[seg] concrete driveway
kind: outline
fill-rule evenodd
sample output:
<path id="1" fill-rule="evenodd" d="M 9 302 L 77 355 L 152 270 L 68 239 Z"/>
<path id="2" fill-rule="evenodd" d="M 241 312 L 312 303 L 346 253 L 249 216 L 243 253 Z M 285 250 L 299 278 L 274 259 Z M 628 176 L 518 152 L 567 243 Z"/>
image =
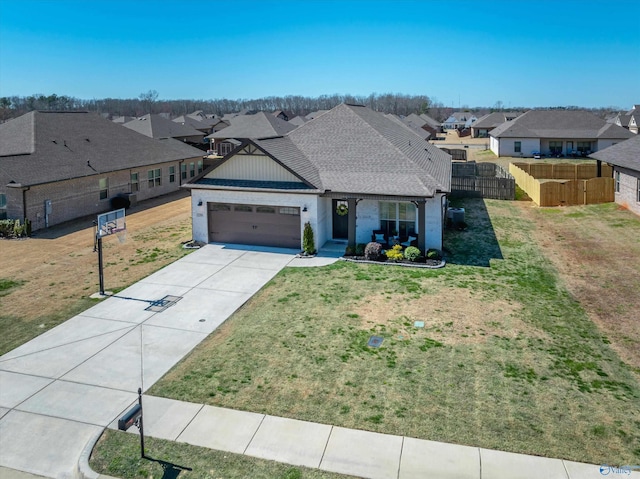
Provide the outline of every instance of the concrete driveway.
<path id="1" fill-rule="evenodd" d="M 16 349 L 0 357 L 0 466 L 49 477 L 74 477 L 83 447 L 132 404 L 140 387 L 145 391 L 279 272 L 295 258 L 295 252 L 290 250 L 207 245 Z"/>

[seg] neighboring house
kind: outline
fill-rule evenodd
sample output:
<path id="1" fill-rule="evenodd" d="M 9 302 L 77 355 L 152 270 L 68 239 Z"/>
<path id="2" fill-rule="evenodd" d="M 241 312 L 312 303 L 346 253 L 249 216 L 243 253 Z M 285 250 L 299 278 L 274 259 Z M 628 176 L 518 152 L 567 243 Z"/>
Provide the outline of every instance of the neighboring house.
<path id="1" fill-rule="evenodd" d="M 128 116 L 117 116 L 119 117 L 115 117 L 111 120 L 115 123 L 123 124 L 125 123 L 136 119 L 136 117 Z"/>
<path id="2" fill-rule="evenodd" d="M 174 122 L 183 125 L 188 126 L 201 132 L 207 135 L 213 132 L 213 124 L 217 123 L 220 120 L 213 120 L 203 121 L 188 115 L 183 115 L 171 120 Z"/>
<path id="3" fill-rule="evenodd" d="M 435 138 L 437 134 L 442 132 L 442 124 L 430 116 L 423 113 L 423 114 L 418 115 L 427 123 L 425 124 L 429 126 L 429 130 L 423 126 L 423 128 L 432 133 L 432 137 Z"/>
<path id="4" fill-rule="evenodd" d="M 446 130 L 451 129 L 459 129 L 470 128 L 477 119 L 477 118 L 473 113 L 469 112 L 454 112 L 442 123 L 442 127 Z"/>
<path id="5" fill-rule="evenodd" d="M 431 137 L 431 133 L 427 131 L 416 125 L 416 123 L 409 121 L 407 121 L 407 117 L 403 118 L 393 114 L 387 114 L 384 116 L 395 122 L 400 124 L 405 127 L 409 129 L 421 138 L 426 141 Z"/>
<path id="6" fill-rule="evenodd" d="M 281 110 L 277 110 L 273 112 L 272 115 L 284 121 L 289 121 L 289 115 L 285 112 Z"/>
<path id="7" fill-rule="evenodd" d="M 402 240 L 415 235 L 421 251 L 429 248 L 442 249 L 442 242 L 446 196 L 451 186 L 451 157 L 423 140 L 408 127 L 364 106 L 342 104 L 283 136 L 259 139 L 248 139 L 221 161 L 184 186 L 191 189 L 193 239 L 206 242 L 224 242 L 301 248 L 302 231 L 306 222 L 311 223 L 317 248 L 329 240 L 346 240 L 350 246 L 370 242 L 374 231 L 380 230 L 389 237 L 395 232 Z"/>
<path id="8" fill-rule="evenodd" d="M 148 114 L 123 124 L 123 126 L 151 138 L 158 139 L 171 138 L 188 143 L 199 145 L 203 143 L 205 134 L 189 126 L 166 119 L 159 115 L 152 114 Z"/>
<path id="9" fill-rule="evenodd" d="M 474 138 L 489 138 L 489 132 L 506 122 L 515 119 L 523 113 L 521 112 L 493 112 L 479 118 L 471 127 L 471 136 Z"/>
<path id="10" fill-rule="evenodd" d="M 640 105 L 634 105 L 632 109 L 625 113 L 621 113 L 617 115 L 612 121 L 619 126 L 627 129 L 635 134 L 638 134 L 640 123 Z"/>
<path id="11" fill-rule="evenodd" d="M 307 122 L 308 120 L 307 121 L 304 117 L 298 116 L 296 116 L 288 121 L 289 123 L 295 126 L 299 126 Z"/>
<path id="12" fill-rule="evenodd" d="M 296 128 L 296 126 L 264 112 L 259 112 L 252 115 L 241 115 L 231 118 L 229 126 L 220 131 L 212 133 L 205 138 L 211 142 L 210 149 L 220 156 L 226 155 L 237 145 L 229 141 L 230 139 L 239 140 L 250 138 L 259 138 L 283 135 Z"/>
<path id="13" fill-rule="evenodd" d="M 591 158 L 608 163 L 613 166 L 613 172 L 615 183 L 615 202 L 640 215 L 640 135 L 636 135 L 631 138 L 590 155 Z"/>
<path id="14" fill-rule="evenodd" d="M 610 123 L 586 111 L 570 110 L 530 110 L 513 120 L 506 122 L 489 132 L 490 138 L 490 148 L 497 156 L 522 157 L 531 157 L 539 154 L 547 156 L 585 156 L 631 137 L 634 134 L 617 125 Z"/>
<path id="15" fill-rule="evenodd" d="M 421 116 L 415 114 L 411 114 L 401 119 L 405 124 L 414 128 L 418 128 L 428 133 L 430 135 L 426 139 L 431 138 L 435 138 L 438 132 L 438 130 L 430 123 Z"/>
<path id="16" fill-rule="evenodd" d="M 178 191 L 182 183 L 195 176 L 203 166 L 203 152 L 174 139 L 155 140 L 123 127 L 93 113 L 34 111 L 0 125 L 0 203 L 3 207 L 0 216 L 19 219 L 28 218 L 35 230 L 85 216 L 112 210 L 111 199 L 120 195 L 127 195 L 134 202 Z"/>

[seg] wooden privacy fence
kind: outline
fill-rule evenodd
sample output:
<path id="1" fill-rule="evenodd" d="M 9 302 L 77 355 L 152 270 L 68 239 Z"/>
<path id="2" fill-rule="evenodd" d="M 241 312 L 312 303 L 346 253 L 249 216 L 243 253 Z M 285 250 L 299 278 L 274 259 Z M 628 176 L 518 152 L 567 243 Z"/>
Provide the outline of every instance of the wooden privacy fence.
<path id="1" fill-rule="evenodd" d="M 612 177 L 596 177 L 588 179 L 575 179 L 560 181 L 564 179 L 550 178 L 546 181 L 535 177 L 523 169 L 519 165 L 542 166 L 548 166 L 540 164 L 510 163 L 509 170 L 516 182 L 538 206 L 560 206 L 579 205 L 610 202 L 614 202 L 614 181 Z M 582 165 L 568 165 L 573 167 Z"/>
<path id="2" fill-rule="evenodd" d="M 441 148 L 441 150 L 451 155 L 452 156 L 452 160 L 457 161 L 466 161 L 467 159 L 467 151 L 463 149 L 459 149 Z"/>
<path id="3" fill-rule="evenodd" d="M 584 163 L 537 163 L 515 162 L 515 165 L 536 179 L 554 179 L 583 180 L 597 177 L 597 165 Z M 612 178 L 613 174 L 612 166 L 606 164 L 602 164 L 600 177 Z"/>
<path id="4" fill-rule="evenodd" d="M 515 185 L 516 181 L 513 176 L 498 165 L 491 163 L 471 163 L 454 163 L 452 166 L 452 182 L 451 184 L 452 196 L 473 197 L 478 197 L 496 199 L 515 200 Z"/>

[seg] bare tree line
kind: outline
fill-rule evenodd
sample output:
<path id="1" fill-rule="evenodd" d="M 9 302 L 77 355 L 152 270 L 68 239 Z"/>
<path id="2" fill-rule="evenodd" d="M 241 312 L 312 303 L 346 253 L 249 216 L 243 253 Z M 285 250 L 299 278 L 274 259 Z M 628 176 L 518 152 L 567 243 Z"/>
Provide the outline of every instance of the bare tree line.
<path id="1" fill-rule="evenodd" d="M 336 94 L 311 97 L 298 95 L 272 96 L 255 99 L 221 99 L 199 100 L 190 99 L 170 100 L 158 100 L 159 93 L 153 89 L 145 93 L 141 93 L 138 98 L 120 99 L 115 98 L 93 99 L 86 100 L 64 95 L 49 95 L 37 94 L 25 96 L 0 97 L 0 121 L 16 117 L 33 110 L 71 111 L 79 110 L 96 112 L 110 117 L 125 116 L 137 117 L 149 113 L 163 113 L 175 117 L 200 110 L 206 113 L 221 116 L 227 113 L 245 111 L 285 111 L 290 117 L 303 116 L 318 110 L 328 110 L 342 103 L 362 104 L 380 112 L 404 116 L 414 113 L 419 114 L 425 113 L 440 121 L 444 120 L 454 109 L 432 99 L 426 95 L 410 95 L 395 93 L 360 95 Z M 493 108 L 480 107 L 472 108 L 465 106 L 459 109 L 472 111 L 478 115 L 502 109 L 502 102 L 497 102 Z M 608 113 L 618 109 L 612 107 L 589 110 L 603 117 Z M 524 111 L 530 108 L 520 107 L 511 109 Z M 583 109 L 578 107 L 562 107 L 568 109 Z"/>

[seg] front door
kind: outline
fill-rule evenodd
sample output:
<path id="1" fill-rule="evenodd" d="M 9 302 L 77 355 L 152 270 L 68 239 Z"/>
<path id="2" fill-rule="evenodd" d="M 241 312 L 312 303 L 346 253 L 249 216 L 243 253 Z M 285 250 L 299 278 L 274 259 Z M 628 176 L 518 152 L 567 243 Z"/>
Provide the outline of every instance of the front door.
<path id="1" fill-rule="evenodd" d="M 333 199 L 332 202 L 332 208 L 333 212 L 332 216 L 333 228 L 333 239 L 348 239 L 348 216 L 347 201 L 337 200 Z"/>

